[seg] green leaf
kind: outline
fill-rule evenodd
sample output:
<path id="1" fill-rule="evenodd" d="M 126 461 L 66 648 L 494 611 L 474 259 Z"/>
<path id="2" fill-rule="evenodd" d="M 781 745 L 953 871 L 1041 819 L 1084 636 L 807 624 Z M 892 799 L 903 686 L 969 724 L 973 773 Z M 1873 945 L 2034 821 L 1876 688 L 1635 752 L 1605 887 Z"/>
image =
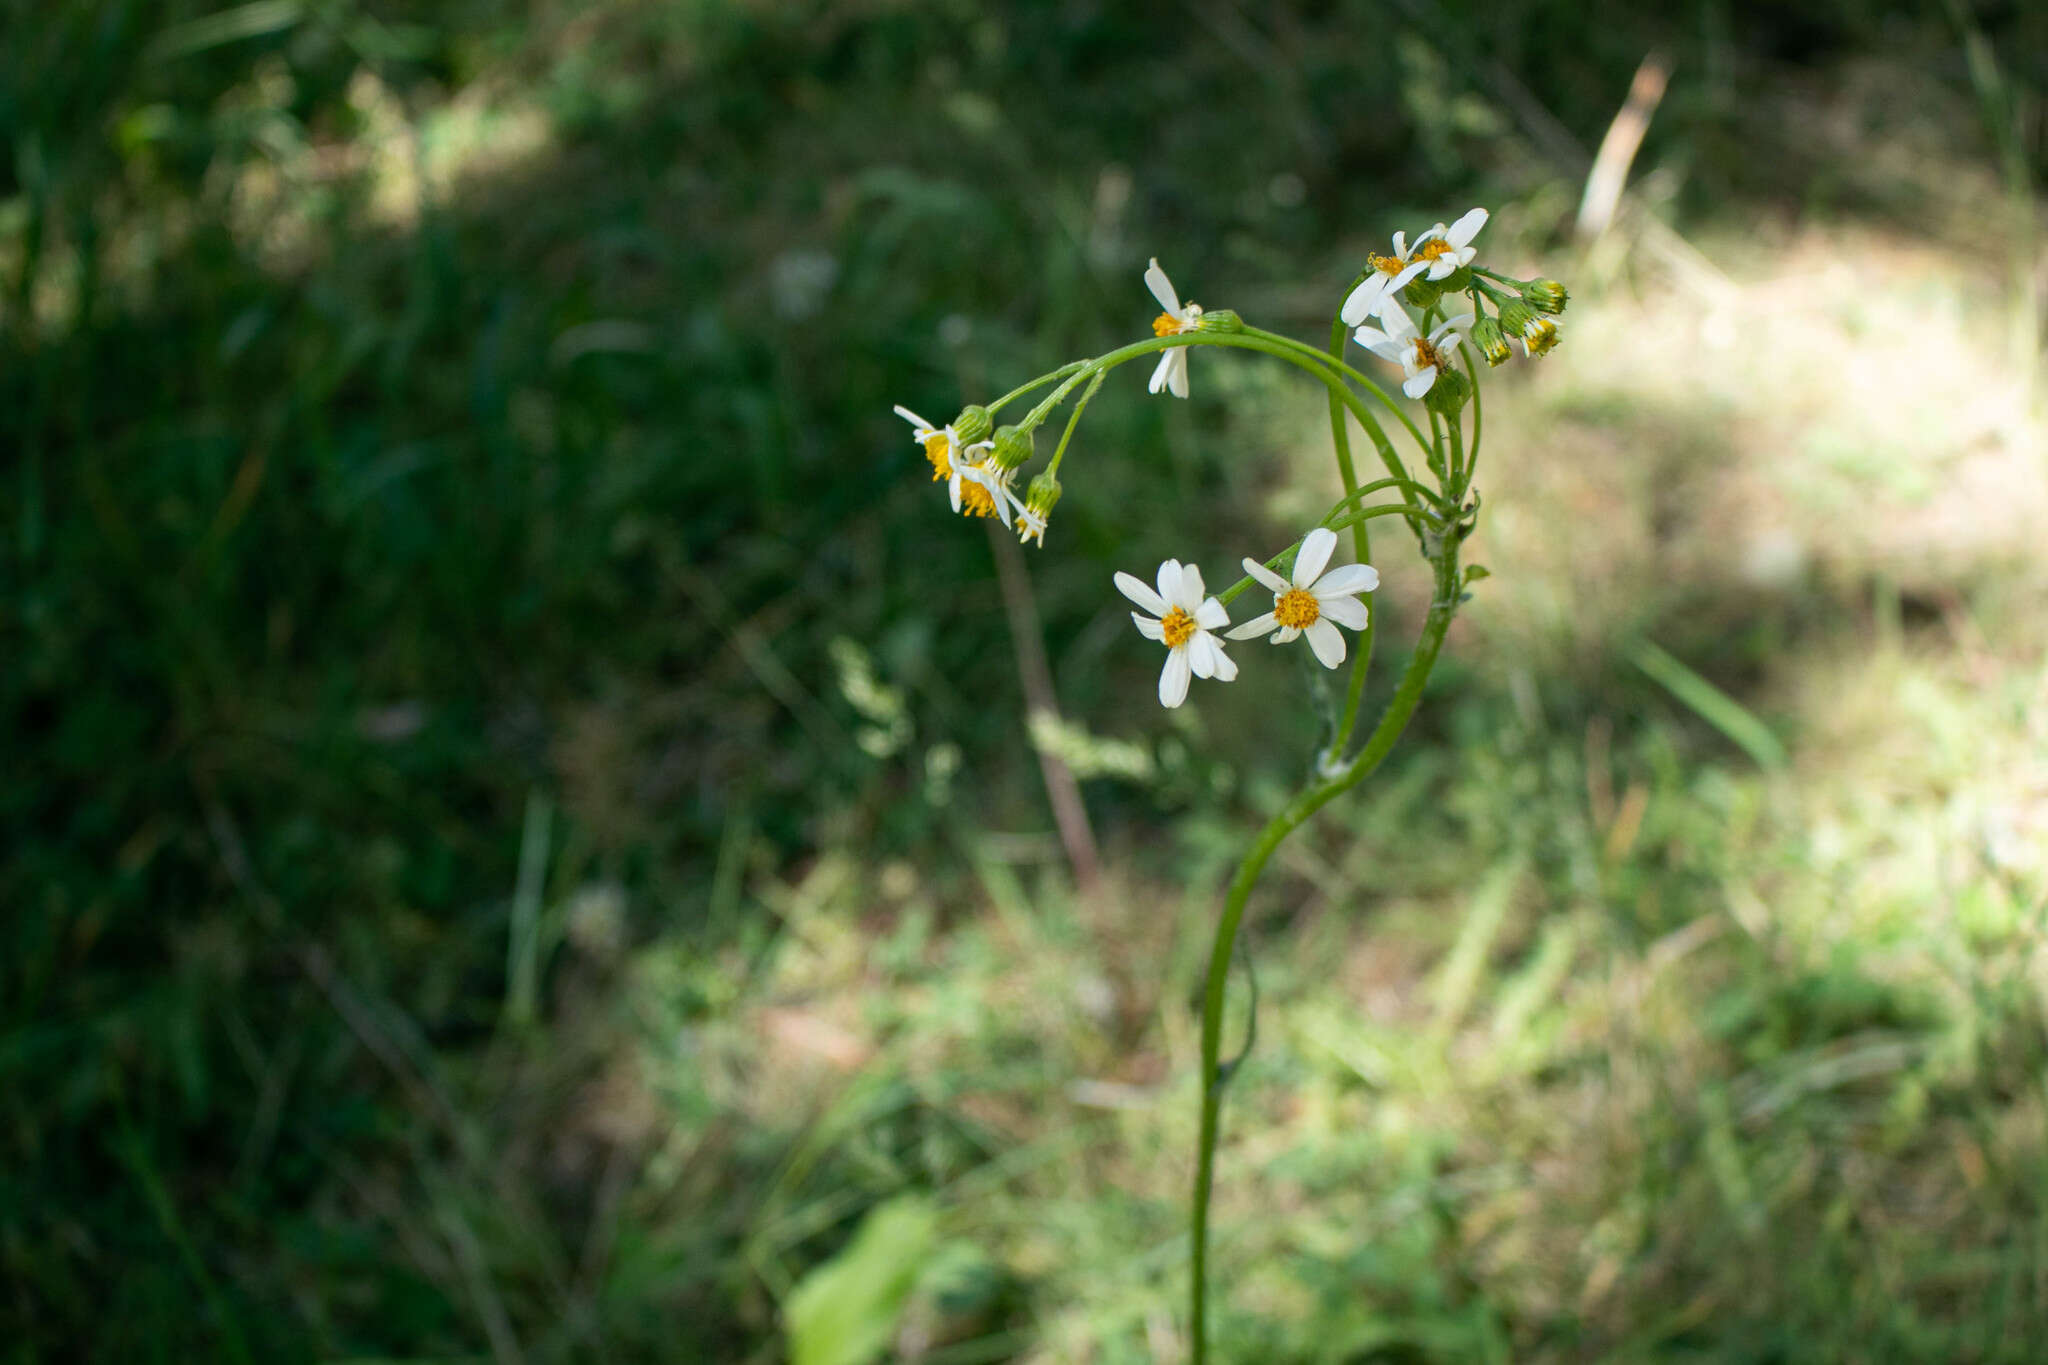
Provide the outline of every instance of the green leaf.
<path id="1" fill-rule="evenodd" d="M 888 1344 L 935 1241 L 937 1213 L 929 1198 L 905 1194 L 869 1211 L 853 1239 L 838 1255 L 814 1268 L 796 1287 L 783 1306 L 793 1365 L 866 1365 L 877 1358 Z"/>

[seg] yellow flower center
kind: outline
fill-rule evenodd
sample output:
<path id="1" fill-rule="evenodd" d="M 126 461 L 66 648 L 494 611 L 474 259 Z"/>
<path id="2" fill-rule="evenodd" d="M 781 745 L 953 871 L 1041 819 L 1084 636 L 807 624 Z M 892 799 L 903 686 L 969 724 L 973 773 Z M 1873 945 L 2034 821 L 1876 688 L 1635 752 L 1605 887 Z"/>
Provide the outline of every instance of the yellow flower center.
<path id="1" fill-rule="evenodd" d="M 928 458 L 934 469 L 933 481 L 945 479 L 951 472 L 950 442 L 942 431 L 935 431 L 924 438 L 923 444 Z"/>
<path id="2" fill-rule="evenodd" d="M 1275 619 L 1281 626 L 1294 629 L 1303 629 L 1315 623 L 1320 617 L 1319 605 L 1313 594 L 1299 587 L 1295 587 L 1276 597 L 1274 611 Z"/>
<path id="3" fill-rule="evenodd" d="M 1177 648 L 1187 643 L 1196 633 L 1197 627 L 1195 621 L 1185 609 L 1175 605 L 1161 621 L 1163 642 L 1170 648 Z"/>
<path id="4" fill-rule="evenodd" d="M 1545 354 L 1557 344 L 1559 337 L 1558 327 L 1547 318 L 1533 319 L 1524 330 L 1524 340 L 1530 351 L 1537 355 Z"/>
<path id="5" fill-rule="evenodd" d="M 1182 320 L 1172 314 L 1162 312 L 1152 323 L 1155 336 L 1161 337 L 1178 334 L 1182 329 Z"/>
<path id="6" fill-rule="evenodd" d="M 1442 368 L 1444 363 L 1441 354 L 1433 344 L 1424 338 L 1417 338 L 1413 340 L 1415 364 L 1418 371 L 1427 368 Z"/>
<path id="7" fill-rule="evenodd" d="M 1406 263 L 1396 257 L 1373 254 L 1369 254 L 1369 263 L 1371 267 L 1389 276 L 1397 275 L 1405 268 Z"/>
<path id="8" fill-rule="evenodd" d="M 1433 261 L 1446 254 L 1453 252 L 1455 248 L 1446 240 L 1439 238 L 1434 238 L 1418 246 L 1417 252 L 1424 260 Z"/>
<path id="9" fill-rule="evenodd" d="M 995 515 L 994 498 L 988 488 L 976 480 L 963 478 L 961 482 L 961 515 L 969 517 L 982 517 Z"/>

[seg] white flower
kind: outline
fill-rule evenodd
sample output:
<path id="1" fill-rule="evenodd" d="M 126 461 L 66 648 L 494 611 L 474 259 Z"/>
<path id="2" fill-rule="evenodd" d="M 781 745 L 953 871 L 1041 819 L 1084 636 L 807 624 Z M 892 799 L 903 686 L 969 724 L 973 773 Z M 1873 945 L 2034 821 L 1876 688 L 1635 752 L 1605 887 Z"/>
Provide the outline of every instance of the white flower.
<path id="1" fill-rule="evenodd" d="M 1192 302 L 1183 305 L 1166 274 L 1153 257 L 1144 276 L 1146 285 L 1165 311 L 1152 324 L 1156 336 L 1176 335 L 1196 330 L 1203 312 L 1200 306 Z M 1188 397 L 1188 347 L 1176 347 L 1164 351 L 1148 385 L 1148 391 L 1155 394 L 1166 388 L 1176 397 Z"/>
<path id="2" fill-rule="evenodd" d="M 1477 207 L 1448 227 L 1441 222 L 1419 235 L 1412 249 L 1407 243 L 1403 232 L 1397 231 L 1393 238 L 1394 253 L 1390 256 L 1369 255 L 1372 272 L 1346 299 L 1339 315 L 1346 326 L 1357 327 L 1370 315 L 1383 313 L 1402 288 L 1424 272 L 1430 280 L 1442 280 L 1473 259 L 1477 250 L 1469 244 L 1488 219 L 1488 211 Z"/>
<path id="3" fill-rule="evenodd" d="M 1227 632 L 1229 639 L 1247 639 L 1273 632 L 1273 644 L 1286 643 L 1304 634 L 1317 658 L 1328 668 L 1337 668 L 1346 657 L 1346 644 L 1336 625 L 1362 631 L 1369 620 L 1368 608 L 1356 595 L 1378 589 L 1379 575 L 1370 564 L 1350 564 L 1322 573 L 1337 542 L 1336 533 L 1320 526 L 1306 535 L 1296 556 L 1289 580 L 1247 557 L 1243 562 L 1246 571 L 1274 594 L 1274 609 Z"/>
<path id="4" fill-rule="evenodd" d="M 1357 327 L 1355 335 L 1357 341 L 1378 356 L 1401 364 L 1404 372 L 1403 393 L 1412 398 L 1422 398 L 1434 384 L 1438 373 L 1447 363 L 1446 356 L 1462 342 L 1465 329 L 1472 325 L 1475 316 L 1469 312 L 1454 315 L 1446 319 L 1425 339 L 1403 308 L 1393 307 L 1384 312 L 1385 330 L 1368 326 Z"/>
<path id="5" fill-rule="evenodd" d="M 1440 222 L 1418 236 L 1414 249 L 1416 259 L 1426 261 L 1428 265 L 1427 279 L 1443 280 L 1474 259 L 1477 249 L 1469 244 L 1489 219 L 1488 211 L 1482 207 L 1475 207 L 1448 227 Z"/>
<path id="6" fill-rule="evenodd" d="M 1237 676 L 1237 665 L 1226 656 L 1224 645 L 1211 632 L 1229 624 L 1227 611 L 1214 596 L 1205 596 L 1203 578 L 1196 566 L 1169 559 L 1159 566 L 1156 592 L 1136 576 L 1118 571 L 1113 580 L 1121 593 L 1154 616 L 1131 613 L 1135 625 L 1146 638 L 1166 644 L 1169 656 L 1160 676 L 1158 694 L 1162 706 L 1178 707 L 1186 697 L 1191 675 L 1228 682 Z"/>
<path id="7" fill-rule="evenodd" d="M 997 516 L 1007 528 L 1011 523 L 1010 505 L 1018 501 L 1008 490 L 1008 472 L 997 469 L 988 457 L 994 443 L 987 441 L 963 445 L 953 425 L 937 428 L 905 407 L 896 404 L 894 411 L 913 425 L 912 439 L 923 449 L 934 470 L 933 481 L 946 479 L 952 511 L 969 516 Z"/>

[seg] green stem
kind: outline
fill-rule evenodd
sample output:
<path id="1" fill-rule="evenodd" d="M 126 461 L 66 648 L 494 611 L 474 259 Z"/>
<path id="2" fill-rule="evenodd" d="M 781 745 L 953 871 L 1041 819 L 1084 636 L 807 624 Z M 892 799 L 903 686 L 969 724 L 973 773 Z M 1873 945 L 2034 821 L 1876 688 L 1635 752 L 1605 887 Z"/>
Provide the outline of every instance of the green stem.
<path id="1" fill-rule="evenodd" d="M 1341 530 L 1358 526 L 1375 517 L 1393 515 L 1425 518 L 1435 525 L 1441 526 L 1444 520 L 1435 510 L 1410 504 L 1386 504 L 1362 510 L 1340 517 L 1326 517 L 1322 525 L 1331 530 Z M 1248 574 L 1220 592 L 1213 594 L 1221 604 L 1227 605 L 1256 581 Z M 1298 550 L 1302 540 L 1298 539 L 1265 562 L 1265 567 L 1280 572 L 1279 566 Z"/>
<path id="2" fill-rule="evenodd" d="M 1207 1275 L 1208 1213 L 1212 1192 L 1221 1098 L 1220 1062 L 1224 999 L 1229 965 L 1249 897 L 1268 860 L 1287 836 L 1317 811 L 1375 770 L 1400 736 L 1418 704 L 1458 605 L 1459 590 L 1456 543 L 1447 542 L 1435 560 L 1435 595 L 1416 647 L 1396 692 L 1359 754 L 1331 775 L 1312 784 L 1266 823 L 1241 861 L 1231 881 L 1211 949 L 1204 994 L 1201 1042 L 1202 1090 L 1198 1162 L 1191 1217 L 1191 1309 L 1192 1365 L 1204 1365 L 1207 1360 Z"/>
<path id="3" fill-rule="evenodd" d="M 1404 411 L 1378 383 L 1336 357 L 1293 338 L 1247 326 L 1243 335 L 1267 340 L 1303 356 L 1317 365 L 1328 367 L 1366 390 L 1406 427 L 1420 449 L 1427 451 L 1432 447 L 1420 430 Z"/>
<path id="4" fill-rule="evenodd" d="M 1483 408 L 1478 360 L 1469 346 L 1461 340 L 1459 350 L 1465 361 L 1466 369 L 1472 389 L 1473 431 L 1471 443 L 1460 482 L 1455 489 L 1445 491 L 1454 493 L 1460 501 L 1475 472 L 1480 450 L 1483 431 Z"/>
<path id="5" fill-rule="evenodd" d="M 1076 404 L 1070 416 L 1068 423 L 1048 464 L 1046 473 L 1056 476 L 1065 452 L 1086 407 L 1101 385 L 1107 374 L 1107 369 L 1096 371 L 1093 379 Z"/>
<path id="6" fill-rule="evenodd" d="M 1331 755 L 1341 754 L 1350 737 L 1362 700 L 1373 651 L 1375 614 L 1371 612 L 1372 593 L 1362 594 L 1368 611 L 1368 620 L 1354 653 L 1345 702 L 1325 752 Z M 1344 413 L 1339 397 L 1333 392 L 1330 403 L 1330 413 L 1340 472 L 1346 488 L 1346 503 L 1358 495 L 1353 483 Z M 1340 312 L 1332 321 L 1328 352 L 1333 361 L 1341 364 L 1350 332 Z M 1355 529 L 1355 560 L 1360 563 L 1370 563 L 1369 535 L 1363 521 Z M 1373 269 L 1370 265 L 1355 280 L 1343 297 L 1347 299 Z M 1405 479 L 1397 481 L 1411 488 L 1421 487 Z"/>
<path id="7" fill-rule="evenodd" d="M 992 417 L 1004 406 L 1015 399 L 1044 385 L 1065 377 L 1088 364 L 1088 359 L 1071 362 L 1025 383 L 987 405 L 986 409 Z"/>

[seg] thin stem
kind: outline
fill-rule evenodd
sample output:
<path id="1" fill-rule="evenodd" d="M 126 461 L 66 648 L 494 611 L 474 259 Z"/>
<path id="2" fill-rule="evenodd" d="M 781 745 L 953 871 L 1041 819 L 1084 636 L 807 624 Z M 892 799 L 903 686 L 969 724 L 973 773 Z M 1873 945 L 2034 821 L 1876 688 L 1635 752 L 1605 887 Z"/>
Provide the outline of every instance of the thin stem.
<path id="1" fill-rule="evenodd" d="M 1015 399 L 1044 385 L 1063 378 L 1091 363 L 1086 359 L 1071 362 L 1025 383 L 987 405 L 986 409 L 992 417 L 1004 406 Z"/>
<path id="2" fill-rule="evenodd" d="M 1371 610 L 1371 592 L 1362 594 L 1368 612 L 1353 658 L 1344 705 L 1334 726 L 1326 752 L 1332 755 L 1340 754 L 1349 740 L 1362 700 L 1373 651 L 1375 614 Z M 1330 414 L 1340 470 L 1346 489 L 1345 504 L 1360 495 L 1354 486 L 1341 400 L 1333 391 L 1330 401 Z M 1328 351 L 1333 361 L 1341 363 L 1350 332 L 1340 312 L 1332 321 Z M 1369 532 L 1362 521 L 1354 529 L 1355 560 L 1361 564 L 1370 564 Z M 1343 295 L 1347 299 L 1374 267 L 1368 266 Z M 1377 482 L 1397 482 L 1409 488 L 1420 488 L 1406 479 Z"/>
<path id="3" fill-rule="evenodd" d="M 1198 1162 L 1191 1217 L 1191 1309 L 1192 1365 L 1204 1365 L 1207 1360 L 1207 1285 L 1208 1213 L 1212 1193 L 1221 1099 L 1220 1057 L 1224 999 L 1230 960 L 1250 895 L 1270 857 L 1289 834 L 1322 807 L 1374 771 L 1398 739 L 1416 709 L 1459 601 L 1456 544 L 1452 541 L 1435 560 L 1435 596 L 1416 646 L 1397 690 L 1360 753 L 1332 775 L 1311 785 L 1268 821 L 1242 859 L 1232 879 L 1212 945 L 1205 985 L 1201 1040 L 1202 1091 Z"/>
<path id="4" fill-rule="evenodd" d="M 1402 409 L 1379 384 L 1336 357 L 1293 338 L 1247 326 L 1243 335 L 1268 340 L 1304 356 L 1319 365 L 1328 367 L 1365 389 L 1405 426 L 1420 448 L 1428 451 L 1430 443 Z"/>
<path id="5" fill-rule="evenodd" d="M 1087 405 L 1100 387 L 1108 372 L 1106 368 L 1096 371 L 1092 381 L 1077 401 L 1064 431 L 1047 466 L 1046 474 L 1056 476 L 1069 442 Z"/>
<path id="6" fill-rule="evenodd" d="M 1459 350 L 1464 359 L 1472 390 L 1473 430 L 1471 443 L 1460 482 L 1454 491 L 1461 500 L 1464 489 L 1469 487 L 1477 466 L 1483 431 L 1483 407 L 1478 362 L 1471 348 L 1461 339 Z"/>

